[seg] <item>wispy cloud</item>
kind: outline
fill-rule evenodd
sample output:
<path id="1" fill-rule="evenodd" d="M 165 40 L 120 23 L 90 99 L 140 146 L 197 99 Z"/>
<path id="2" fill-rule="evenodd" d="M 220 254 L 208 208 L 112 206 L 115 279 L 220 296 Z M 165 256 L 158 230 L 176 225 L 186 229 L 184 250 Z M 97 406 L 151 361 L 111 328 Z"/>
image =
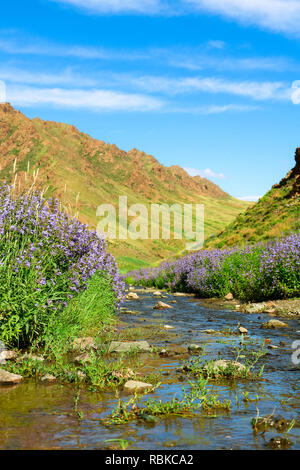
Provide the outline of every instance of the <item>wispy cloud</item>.
<path id="1" fill-rule="evenodd" d="M 25 55 L 55 57 L 105 61 L 123 61 L 129 63 L 139 62 L 147 60 L 150 63 L 156 63 L 189 70 L 193 71 L 202 70 L 225 71 L 253 71 L 257 70 L 281 72 L 286 71 L 300 71 L 300 64 L 287 57 L 237 57 L 229 54 L 220 56 L 219 51 L 225 48 L 226 44 L 220 40 L 210 40 L 197 47 L 185 48 L 176 46 L 165 49 L 161 48 L 133 49 L 116 49 L 92 46 L 70 45 L 59 44 L 46 41 L 41 38 L 19 38 L 21 32 L 15 31 L 13 32 L 0 30 L 0 51 L 10 55 Z"/>
<path id="2" fill-rule="evenodd" d="M 256 202 L 263 196 L 236 196 L 236 199 L 252 202 Z"/>
<path id="3" fill-rule="evenodd" d="M 67 86 L 74 85 L 82 87 L 93 87 L 97 86 L 97 80 L 74 72 L 70 67 L 61 71 L 53 73 L 40 71 L 29 71 L 23 68 L 0 65 L 0 78 L 1 80 L 13 83 L 32 84 L 41 86 L 63 85 Z"/>
<path id="4" fill-rule="evenodd" d="M 191 176 L 198 176 L 210 178 L 224 179 L 224 174 L 222 173 L 215 172 L 209 168 L 202 170 L 197 169 L 188 167 L 184 167 L 184 170 Z"/>
<path id="5" fill-rule="evenodd" d="M 133 61 L 145 59 L 149 56 L 144 53 L 146 52 L 138 51 L 114 50 L 90 46 L 86 47 L 77 45 L 71 46 L 49 43 L 41 40 L 35 41 L 33 40 L 27 43 L 23 39 L 23 43 L 14 39 L 0 37 L 0 51 L 10 54 L 25 55 L 61 57 L 97 60 L 116 60 Z"/>
<path id="6" fill-rule="evenodd" d="M 258 25 L 260 27 L 274 31 L 295 34 L 299 37 L 300 9 L 300 4 L 299 0 L 182 0 L 187 4 L 199 11 L 219 14 L 228 18 L 236 20 L 241 23 L 246 24 Z"/>
<path id="7" fill-rule="evenodd" d="M 164 103 L 160 100 L 146 95 L 123 93 L 108 90 L 90 89 L 92 90 L 52 88 L 42 88 L 17 85 L 7 87 L 7 100 L 15 105 L 26 106 L 37 106 L 49 105 L 67 108 L 88 109 L 98 111 L 153 111 L 161 108 Z"/>
<path id="8" fill-rule="evenodd" d="M 244 105 L 228 104 L 223 105 L 193 106 L 186 106 L 182 107 L 178 106 L 165 108 L 165 112 L 179 113 L 184 114 L 212 115 L 217 114 L 221 114 L 229 112 L 249 112 L 254 111 L 259 109 L 259 106 Z"/>
<path id="9" fill-rule="evenodd" d="M 159 0 L 50 0 L 54 2 L 73 6 L 92 13 L 100 14 L 115 13 L 115 14 L 122 13 L 152 14 L 156 14 L 164 10 L 163 3 Z"/>
<path id="10" fill-rule="evenodd" d="M 181 53 L 175 54 L 170 51 L 169 60 L 170 64 L 174 67 L 181 68 L 193 71 L 201 70 L 228 71 L 272 71 L 276 72 L 291 71 L 299 71 L 300 67 L 299 63 L 296 63 L 288 58 L 282 57 L 234 57 L 230 56 L 224 57 L 224 55 L 221 57 L 205 54 L 199 54 L 196 52 L 190 51 L 190 53 L 182 54 Z"/>
<path id="11" fill-rule="evenodd" d="M 147 92 L 162 92 L 167 94 L 174 95 L 181 93 L 201 92 L 217 94 L 219 93 L 237 95 L 251 98 L 255 100 L 282 99 L 289 99 L 290 92 L 288 86 L 281 82 L 266 82 L 244 81 L 235 81 L 211 77 L 199 78 L 195 77 L 177 78 L 170 78 L 151 76 L 144 76 L 131 79 L 135 86 Z"/>

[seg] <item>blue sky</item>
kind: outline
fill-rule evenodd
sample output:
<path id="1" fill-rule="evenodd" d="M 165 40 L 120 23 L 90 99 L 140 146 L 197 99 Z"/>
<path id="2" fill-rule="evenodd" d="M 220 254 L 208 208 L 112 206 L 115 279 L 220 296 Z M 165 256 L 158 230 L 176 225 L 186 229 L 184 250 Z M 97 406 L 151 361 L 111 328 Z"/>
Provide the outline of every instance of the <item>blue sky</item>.
<path id="1" fill-rule="evenodd" d="M 0 78 L 6 85 L 6 99 L 28 116 L 70 123 L 98 139 L 113 143 L 126 151 L 135 147 L 153 155 L 164 165 L 181 165 L 191 173 L 205 175 L 235 197 L 252 199 L 263 194 L 292 167 L 295 148 L 300 145 L 299 133 L 300 89 L 300 0 L 32 0 L 26 1 L 16 0 L 1 4 L 0 31 Z"/>

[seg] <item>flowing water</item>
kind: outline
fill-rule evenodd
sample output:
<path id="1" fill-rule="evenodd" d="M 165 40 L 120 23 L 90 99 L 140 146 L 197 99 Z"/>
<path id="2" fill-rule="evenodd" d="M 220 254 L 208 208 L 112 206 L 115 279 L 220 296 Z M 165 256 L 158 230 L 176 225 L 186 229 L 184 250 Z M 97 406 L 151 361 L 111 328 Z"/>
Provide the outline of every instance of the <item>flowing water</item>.
<path id="1" fill-rule="evenodd" d="M 138 420 L 125 425 L 104 425 L 100 419 L 108 415 L 118 402 L 115 391 L 99 393 L 82 390 L 78 406 L 84 417 L 79 420 L 74 413 L 74 400 L 77 390 L 75 385 L 50 384 L 44 385 L 28 379 L 16 386 L 0 387 L 0 449 L 108 449 L 119 445 L 111 443 L 110 439 L 121 439 L 127 442 L 127 449 L 160 449 L 169 448 L 185 450 L 192 449 L 267 449 L 266 444 L 272 437 L 285 434 L 275 431 L 254 435 L 250 420 L 257 415 L 257 408 L 261 417 L 273 414 L 289 420 L 295 418 L 295 424 L 288 434 L 292 449 L 300 449 L 300 419 L 299 366 L 292 362 L 292 342 L 300 339 L 300 320 L 282 319 L 290 326 L 279 330 L 261 329 L 261 324 L 271 318 L 268 314 L 245 314 L 212 304 L 208 306 L 191 297 L 175 297 L 170 294 L 161 300 L 149 293 L 139 289 L 140 299 L 127 302 L 125 307 L 141 312 L 136 315 L 120 314 L 120 329 L 132 330 L 134 339 L 146 339 L 151 345 L 162 348 L 181 346 L 187 347 L 191 343 L 206 344 L 205 359 L 234 358 L 232 342 L 238 347 L 240 337 L 229 332 L 236 330 L 239 323 L 248 329 L 250 339 L 258 343 L 267 338 L 279 349 L 267 349 L 268 353 L 258 363 L 259 369 L 263 363 L 265 368 L 261 379 L 256 381 L 237 380 L 228 382 L 214 383 L 213 388 L 219 392 L 219 399 L 230 399 L 233 405 L 230 412 L 217 412 L 211 415 L 199 410 L 192 418 L 179 416 L 163 418 L 154 424 Z M 189 356 L 185 354 L 172 357 L 164 357 L 143 353 L 139 355 L 140 364 L 136 364 L 136 358 L 131 356 L 128 360 L 128 365 L 146 375 L 159 373 L 161 385 L 145 397 L 166 400 L 182 396 L 182 386 L 188 387 L 188 380 L 194 380 L 178 370 Z M 172 309 L 152 310 L 158 300 L 170 303 Z M 209 334 L 202 331 L 208 329 L 228 331 L 226 335 Z M 257 401 L 243 402 L 244 391 L 252 398 L 258 397 Z M 121 390 L 120 398 L 128 401 L 129 395 Z M 163 329 L 166 324 L 176 328 L 168 330 Z"/>

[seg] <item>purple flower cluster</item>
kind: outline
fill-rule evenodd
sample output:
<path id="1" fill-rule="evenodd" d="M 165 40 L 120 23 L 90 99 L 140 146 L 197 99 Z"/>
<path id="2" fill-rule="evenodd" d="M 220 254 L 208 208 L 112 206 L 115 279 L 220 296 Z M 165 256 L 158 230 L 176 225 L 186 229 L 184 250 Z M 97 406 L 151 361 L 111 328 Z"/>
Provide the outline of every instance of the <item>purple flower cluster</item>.
<path id="1" fill-rule="evenodd" d="M 116 298 L 116 308 L 123 301 L 125 286 L 119 274 L 117 266 L 113 256 L 106 251 L 106 241 L 94 231 L 90 231 L 87 226 L 59 210 L 59 204 L 57 200 L 46 200 L 37 192 L 14 197 L 10 188 L 5 182 L 0 189 L 0 311 L 8 314 L 29 315 L 33 310 L 36 312 L 42 309 L 49 312 L 66 306 L 71 299 L 87 287 L 90 278 L 96 273 L 101 273 L 109 279 Z"/>
<path id="2" fill-rule="evenodd" d="M 291 233 L 290 235 L 272 242 L 257 244 L 253 246 L 247 246 L 243 249 L 235 248 L 228 250 L 202 250 L 172 261 L 164 262 L 157 268 L 149 268 L 131 272 L 126 275 L 135 283 L 160 288 L 166 287 L 173 291 L 193 292 L 205 297 L 219 297 L 225 295 L 229 292 L 242 300 L 263 300 L 273 298 L 283 298 L 300 295 L 300 233 Z"/>

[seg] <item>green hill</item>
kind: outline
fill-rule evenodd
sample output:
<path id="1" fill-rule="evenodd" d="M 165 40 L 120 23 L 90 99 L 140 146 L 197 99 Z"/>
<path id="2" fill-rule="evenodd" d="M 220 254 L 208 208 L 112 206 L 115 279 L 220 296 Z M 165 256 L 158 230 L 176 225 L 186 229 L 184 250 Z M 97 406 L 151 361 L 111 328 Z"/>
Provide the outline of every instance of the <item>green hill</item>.
<path id="1" fill-rule="evenodd" d="M 38 174 L 36 185 L 40 188 L 46 188 L 46 196 L 55 195 L 73 214 L 77 211 L 79 220 L 95 228 L 99 220 L 96 216 L 96 208 L 103 203 L 111 203 L 117 206 L 119 195 L 127 195 L 129 204 L 142 203 L 149 207 L 151 203 L 201 203 L 205 204 L 205 238 L 221 230 L 250 204 L 233 198 L 205 178 L 189 176 L 181 167 L 175 166 L 167 167 L 160 164 L 154 157 L 136 149 L 127 152 L 120 150 L 117 146 L 97 140 L 79 131 L 71 125 L 28 118 L 7 103 L 0 104 L 0 179 L 10 181 L 15 178 L 14 165 L 17 173 L 16 185 L 22 186 L 29 175 Z M 123 271 L 133 268 L 152 264 L 172 255 L 180 253 L 185 247 L 185 242 L 181 240 L 116 240 L 109 243 L 111 252 L 115 255 Z"/>
<path id="2" fill-rule="evenodd" d="M 206 240 L 205 247 L 210 248 L 239 245 L 272 239 L 287 234 L 291 231 L 299 231 L 300 225 L 300 148 L 297 148 L 295 156 L 296 164 L 294 168 L 281 180 L 279 184 L 276 184 L 254 205 L 241 214 L 222 231 Z"/>

